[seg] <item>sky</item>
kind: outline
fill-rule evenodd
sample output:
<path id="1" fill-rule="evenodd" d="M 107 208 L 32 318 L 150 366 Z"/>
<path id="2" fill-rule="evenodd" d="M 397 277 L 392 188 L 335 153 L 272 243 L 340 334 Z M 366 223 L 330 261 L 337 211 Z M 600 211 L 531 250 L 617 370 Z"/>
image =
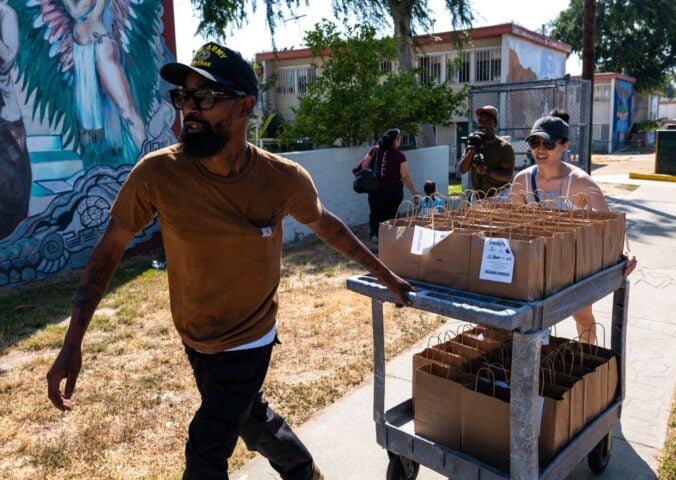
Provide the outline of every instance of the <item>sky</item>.
<path id="1" fill-rule="evenodd" d="M 513 22 L 533 31 L 541 31 L 542 27 L 557 17 L 560 12 L 568 7 L 570 0 L 549 0 L 545 3 L 541 0 L 470 0 L 475 14 L 474 27 L 478 27 Z M 288 13 L 287 20 L 278 24 L 275 35 L 277 49 L 303 47 L 303 33 L 311 28 L 324 17 L 335 21 L 331 14 L 331 0 L 310 0 L 310 7 L 301 7 L 296 11 Z M 272 40 L 265 19 L 264 9 L 260 6 L 256 14 L 249 16 L 249 22 L 246 27 L 234 32 L 222 43 L 233 49 L 241 52 L 245 59 L 253 59 L 256 53 L 272 50 Z M 195 34 L 199 20 L 194 16 L 190 0 L 174 0 L 174 13 L 176 21 L 177 56 L 178 62 L 189 63 L 193 52 L 208 40 Z M 450 15 L 444 6 L 444 0 L 429 0 L 429 6 L 436 15 L 434 32 L 452 31 Z M 566 72 L 578 76 L 582 69 L 580 58 L 571 53 L 566 64 Z"/>

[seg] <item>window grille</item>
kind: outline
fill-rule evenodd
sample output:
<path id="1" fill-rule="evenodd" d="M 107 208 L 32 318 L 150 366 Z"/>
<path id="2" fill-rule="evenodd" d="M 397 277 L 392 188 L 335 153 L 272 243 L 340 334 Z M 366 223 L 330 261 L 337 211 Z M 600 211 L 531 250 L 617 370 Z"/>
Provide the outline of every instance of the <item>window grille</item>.
<path id="1" fill-rule="evenodd" d="M 610 85 L 606 84 L 607 85 L 594 85 L 594 102 L 610 102 Z"/>
<path id="2" fill-rule="evenodd" d="M 592 129 L 592 140 L 603 141 L 608 141 L 610 137 L 610 128 L 609 124 L 593 124 Z"/>
<path id="3" fill-rule="evenodd" d="M 501 78 L 501 47 L 493 48 L 478 50 L 474 51 L 475 57 L 475 83 L 499 82 Z"/>
<path id="4" fill-rule="evenodd" d="M 300 94 L 308 92 L 308 87 L 316 81 L 316 67 L 312 66 L 300 66 L 298 67 L 283 67 L 278 70 L 278 79 L 276 85 L 276 93 L 281 94 Z"/>
<path id="5" fill-rule="evenodd" d="M 418 57 L 418 67 L 421 69 L 419 73 L 419 82 L 424 83 L 433 82 L 431 83 L 439 84 L 443 82 L 442 73 L 443 56 L 438 54 L 422 56 Z"/>

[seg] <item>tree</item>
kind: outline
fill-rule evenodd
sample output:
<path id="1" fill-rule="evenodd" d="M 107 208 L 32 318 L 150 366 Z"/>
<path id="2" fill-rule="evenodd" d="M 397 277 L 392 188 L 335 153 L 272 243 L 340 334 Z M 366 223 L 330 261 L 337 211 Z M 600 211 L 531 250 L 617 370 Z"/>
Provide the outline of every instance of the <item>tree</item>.
<path id="1" fill-rule="evenodd" d="M 348 24 L 353 22 L 354 18 L 359 18 L 361 23 L 380 28 L 387 24 L 387 19 L 391 20 L 394 26 L 394 36 L 400 39 L 398 50 L 398 58 L 399 70 L 410 72 L 415 68 L 413 61 L 413 38 L 416 28 L 428 29 L 434 23 L 427 0 L 331 0 L 334 16 Z M 266 11 L 267 22 L 274 42 L 274 33 L 277 22 L 283 18 L 282 11 L 284 6 L 289 10 L 299 7 L 303 3 L 309 8 L 309 1 L 293 0 L 278 1 L 274 0 L 264 0 L 260 2 L 253 0 L 190 0 L 201 14 L 202 18 L 198 28 L 198 32 L 223 37 L 231 27 L 242 28 L 247 18 L 247 7 L 250 3 L 254 11 L 262 3 Z M 444 0 L 445 5 L 451 16 L 452 26 L 455 30 L 470 28 L 473 20 L 470 0 Z M 418 141 L 419 146 L 430 146 L 435 144 L 431 125 L 423 125 L 424 134 Z"/>
<path id="2" fill-rule="evenodd" d="M 595 46 L 597 70 L 601 72 L 623 72 L 637 79 L 635 88 L 646 91 L 659 90 L 676 70 L 676 2 L 672 0 L 653 0 L 649 2 L 641 0 L 596 0 L 596 39 Z M 571 45 L 574 52 L 578 53 L 582 52 L 584 0 L 571 0 L 569 8 L 561 13 L 553 23 L 552 36 Z"/>
<path id="3" fill-rule="evenodd" d="M 419 122 L 448 125 L 453 114 L 460 111 L 466 101 L 466 91 L 454 92 L 448 85 L 419 84 L 415 72 L 383 72 L 380 63 L 395 60 L 399 42 L 392 37 L 377 39 L 375 28 L 365 25 L 349 28 L 346 35 L 339 34 L 334 23 L 325 21 L 306 34 L 305 41 L 316 58 L 323 62 L 316 66 L 321 69 L 315 81 L 300 99 L 295 122 L 285 128 L 282 138 L 292 139 L 308 137 L 313 143 L 332 144 L 340 138 L 343 145 L 359 145 L 368 140 L 373 140 L 387 128 L 397 127 L 409 133 L 417 134 Z"/>

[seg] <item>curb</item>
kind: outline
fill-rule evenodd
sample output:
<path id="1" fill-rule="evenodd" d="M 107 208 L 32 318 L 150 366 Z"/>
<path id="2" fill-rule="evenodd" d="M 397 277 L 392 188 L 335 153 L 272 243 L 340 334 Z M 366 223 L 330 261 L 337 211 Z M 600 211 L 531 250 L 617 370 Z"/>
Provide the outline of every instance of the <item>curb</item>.
<path id="1" fill-rule="evenodd" d="M 650 180 L 663 181 L 676 182 L 676 176 L 672 175 L 661 174 L 653 173 L 647 173 L 629 172 L 629 178 L 635 179 Z"/>

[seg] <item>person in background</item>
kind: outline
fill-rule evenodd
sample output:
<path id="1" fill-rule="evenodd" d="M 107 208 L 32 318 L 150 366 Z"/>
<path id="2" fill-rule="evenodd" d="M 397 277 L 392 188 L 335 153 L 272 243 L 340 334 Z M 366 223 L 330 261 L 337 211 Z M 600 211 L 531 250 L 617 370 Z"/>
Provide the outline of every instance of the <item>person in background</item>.
<path id="1" fill-rule="evenodd" d="M 72 396 L 82 363 L 82 343 L 85 332 L 131 238 L 158 214 L 166 259 L 172 317 L 190 363 L 202 401 L 189 427 L 183 480 L 228 479 L 228 460 L 240 435 L 249 449 L 262 453 L 284 480 L 317 480 L 323 478 L 309 451 L 264 398 L 261 390 L 277 338 L 278 289 L 280 278 L 284 218 L 289 215 L 307 226 L 326 243 L 372 272 L 402 304 L 411 305 L 406 293 L 413 291 L 410 285 L 392 272 L 359 241 L 345 224 L 322 205 L 313 182 L 306 170 L 297 164 L 246 142 L 247 126 L 258 96 L 258 80 L 250 64 L 237 52 L 211 42 L 198 49 L 191 64 L 170 63 L 161 68 L 161 77 L 178 87 L 169 92 L 174 107 L 183 114 L 183 127 L 180 142 L 145 156 L 129 174 L 112 207 L 109 224 L 93 250 L 81 277 L 64 344 L 47 375 L 49 400 L 61 411 L 73 409 Z M 61 380 L 67 379 L 62 393 Z"/>
<path id="2" fill-rule="evenodd" d="M 471 171 L 471 181 L 472 189 L 478 193 L 481 198 L 495 195 L 497 190 L 509 185 L 512 180 L 515 164 L 515 155 L 512 145 L 495 134 L 499 120 L 499 111 L 493 106 L 487 105 L 476 110 L 479 131 L 483 134 L 483 140 L 480 145 L 469 144 L 459 164 L 459 168 L 461 175 Z"/>
<path id="3" fill-rule="evenodd" d="M 568 113 L 554 109 L 550 114 L 537 120 L 526 139 L 536 164 L 521 171 L 516 175 L 512 187 L 512 201 L 516 203 L 527 203 L 538 202 L 560 209 L 591 209 L 599 211 L 610 211 L 604 195 L 597 183 L 582 169 L 563 161 L 562 156 L 568 150 L 569 138 Z M 573 314 L 581 341 L 592 344 L 596 343 L 595 319 L 590 305 Z M 625 276 L 630 274 L 638 264 L 636 258 L 629 250 L 625 239 L 625 249 L 623 256 L 627 262 L 624 272 Z"/>
<path id="4" fill-rule="evenodd" d="M 403 199 L 403 184 L 407 187 L 413 196 L 419 195 L 410 175 L 405 155 L 399 150 L 401 139 L 401 133 L 399 129 L 394 128 L 386 131 L 380 138 L 376 146 L 371 147 L 362 162 L 361 168 L 373 168 L 379 164 L 379 176 L 378 191 L 368 193 L 368 200 L 370 211 L 369 217 L 370 237 L 370 247 L 373 252 L 377 252 L 378 244 L 378 229 L 381 222 L 395 218 L 399 207 Z"/>
<path id="5" fill-rule="evenodd" d="M 423 190 L 426 196 L 422 199 L 421 206 L 421 215 L 429 215 L 433 213 L 440 213 L 444 211 L 445 207 L 445 203 L 436 191 L 436 182 L 429 180 L 424 183 Z"/>

